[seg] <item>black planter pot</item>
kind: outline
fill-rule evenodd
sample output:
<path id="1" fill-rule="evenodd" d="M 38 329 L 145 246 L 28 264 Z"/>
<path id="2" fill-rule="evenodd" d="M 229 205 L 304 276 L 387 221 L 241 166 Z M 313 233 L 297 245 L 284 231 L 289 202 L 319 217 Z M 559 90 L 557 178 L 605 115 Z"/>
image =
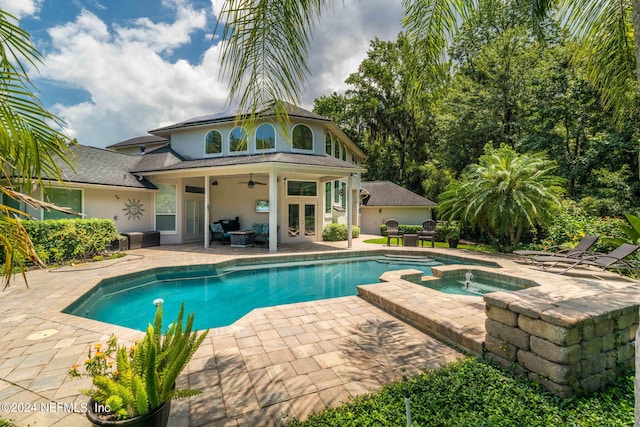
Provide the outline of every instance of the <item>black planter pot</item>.
<path id="1" fill-rule="evenodd" d="M 167 427 L 171 406 L 171 399 L 158 407 L 143 415 L 123 420 L 108 421 L 98 417 L 94 410 L 97 404 L 91 397 L 88 404 L 88 408 L 86 414 L 87 417 L 94 427 L 108 426 L 127 427 Z"/>
<path id="2" fill-rule="evenodd" d="M 452 248 L 457 248 L 457 247 L 459 240 L 457 239 L 447 239 L 449 247 Z"/>

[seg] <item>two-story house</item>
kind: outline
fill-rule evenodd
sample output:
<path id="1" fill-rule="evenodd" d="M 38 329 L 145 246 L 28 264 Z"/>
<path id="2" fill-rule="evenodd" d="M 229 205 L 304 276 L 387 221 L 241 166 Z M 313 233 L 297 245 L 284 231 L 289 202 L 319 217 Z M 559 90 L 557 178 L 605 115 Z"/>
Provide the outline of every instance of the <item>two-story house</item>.
<path id="1" fill-rule="evenodd" d="M 253 223 L 269 223 L 269 252 L 276 252 L 278 242 L 287 243 L 322 240 L 322 229 L 331 222 L 358 225 L 360 184 L 365 154 L 329 119 L 288 104 L 289 124 L 279 124 L 269 107 L 262 111 L 254 131 L 249 132 L 237 123 L 235 113 L 222 113 L 198 117 L 150 131 L 150 136 L 139 137 L 111 145 L 108 150 L 81 145 L 73 147 L 77 165 L 74 171 L 65 169 L 66 188 L 53 183 L 46 193 L 49 201 L 82 213 L 84 217 L 112 218 L 120 232 L 160 230 L 162 245 L 201 241 L 206 248 L 209 244 L 209 223 L 223 219 L 239 219 L 241 229 L 249 229 Z M 65 215 L 55 211 L 31 212 L 37 218 L 58 218 Z M 42 189 L 36 189 L 35 194 L 42 196 Z"/>

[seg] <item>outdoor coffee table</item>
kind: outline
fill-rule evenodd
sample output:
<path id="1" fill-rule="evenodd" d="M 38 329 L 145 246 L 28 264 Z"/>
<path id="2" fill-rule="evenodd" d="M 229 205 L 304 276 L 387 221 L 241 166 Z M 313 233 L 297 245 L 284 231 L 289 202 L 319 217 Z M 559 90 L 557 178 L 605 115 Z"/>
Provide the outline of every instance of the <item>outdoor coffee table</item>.
<path id="1" fill-rule="evenodd" d="M 232 231 L 228 232 L 230 239 L 230 247 L 244 247 L 253 246 L 253 240 L 255 232 L 251 230 L 240 230 L 238 231 Z"/>

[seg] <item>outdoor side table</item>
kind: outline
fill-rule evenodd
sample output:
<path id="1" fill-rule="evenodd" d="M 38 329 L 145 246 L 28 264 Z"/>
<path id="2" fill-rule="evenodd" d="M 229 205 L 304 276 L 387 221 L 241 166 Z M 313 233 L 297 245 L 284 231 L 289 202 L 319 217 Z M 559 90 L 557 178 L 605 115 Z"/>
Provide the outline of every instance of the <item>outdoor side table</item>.
<path id="1" fill-rule="evenodd" d="M 404 234 L 403 237 L 403 246 L 410 246 L 414 247 L 417 246 L 418 236 L 417 234 Z"/>

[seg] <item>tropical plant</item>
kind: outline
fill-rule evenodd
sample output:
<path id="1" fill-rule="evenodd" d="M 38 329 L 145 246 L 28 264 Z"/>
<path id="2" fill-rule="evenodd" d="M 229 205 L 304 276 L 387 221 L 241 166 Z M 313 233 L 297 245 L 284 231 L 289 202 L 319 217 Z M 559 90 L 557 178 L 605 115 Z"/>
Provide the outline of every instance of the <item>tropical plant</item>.
<path id="1" fill-rule="evenodd" d="M 497 150 L 487 144 L 485 154 L 479 158 L 479 164 L 472 164 L 459 180 L 451 183 L 439 198 L 439 210 L 443 218 L 462 220 L 486 233 L 497 247 L 502 250 L 515 247 L 520 240 L 523 232 L 533 229 L 539 224 L 546 224 L 553 218 L 553 214 L 559 210 L 562 179 L 551 174 L 557 165 L 541 153 L 519 155 L 511 148 L 504 144 Z"/>
<path id="2" fill-rule="evenodd" d="M 175 389 L 175 383 L 177 378 L 207 335 L 208 330 L 198 335 L 198 331 L 192 330 L 194 318 L 194 314 L 189 314 L 183 330 L 184 303 L 182 304 L 177 318 L 168 328 L 166 332 L 162 334 L 162 304 L 158 304 L 153 325 L 149 325 L 143 339 L 129 348 L 118 345 L 117 338 L 113 334 L 104 348 L 101 343 L 89 348 L 88 358 L 84 361 L 85 375 L 92 376 L 94 388 L 81 391 L 90 396 L 103 408 L 108 408 L 108 412 L 104 414 L 107 419 L 126 419 L 145 414 L 170 400 L 197 395 L 200 391 L 188 389 Z M 72 378 L 83 376 L 78 365 L 74 365 L 69 372 Z"/>
<path id="3" fill-rule="evenodd" d="M 62 128 L 62 121 L 43 106 L 34 93 L 34 88 L 24 65 L 28 64 L 35 68 L 41 63 L 41 55 L 34 47 L 29 34 L 20 27 L 17 18 L 0 9 L 0 87 L 2 94 L 0 105 L 0 179 L 3 183 L 0 188 L 0 242 L 5 258 L 3 274 L 5 281 L 5 288 L 9 286 L 14 266 L 19 266 L 24 276 L 24 260 L 28 260 L 37 265 L 42 265 L 20 220 L 20 216 L 29 217 L 26 213 L 11 205 L 9 201 L 25 203 L 37 209 L 53 207 L 15 190 L 22 177 L 29 177 L 23 187 L 27 193 L 31 187 L 31 178 L 43 186 L 45 178 L 62 182 L 61 170 L 54 160 L 56 158 L 71 166 L 71 153 L 68 147 L 72 142 L 68 137 L 54 127 Z"/>

